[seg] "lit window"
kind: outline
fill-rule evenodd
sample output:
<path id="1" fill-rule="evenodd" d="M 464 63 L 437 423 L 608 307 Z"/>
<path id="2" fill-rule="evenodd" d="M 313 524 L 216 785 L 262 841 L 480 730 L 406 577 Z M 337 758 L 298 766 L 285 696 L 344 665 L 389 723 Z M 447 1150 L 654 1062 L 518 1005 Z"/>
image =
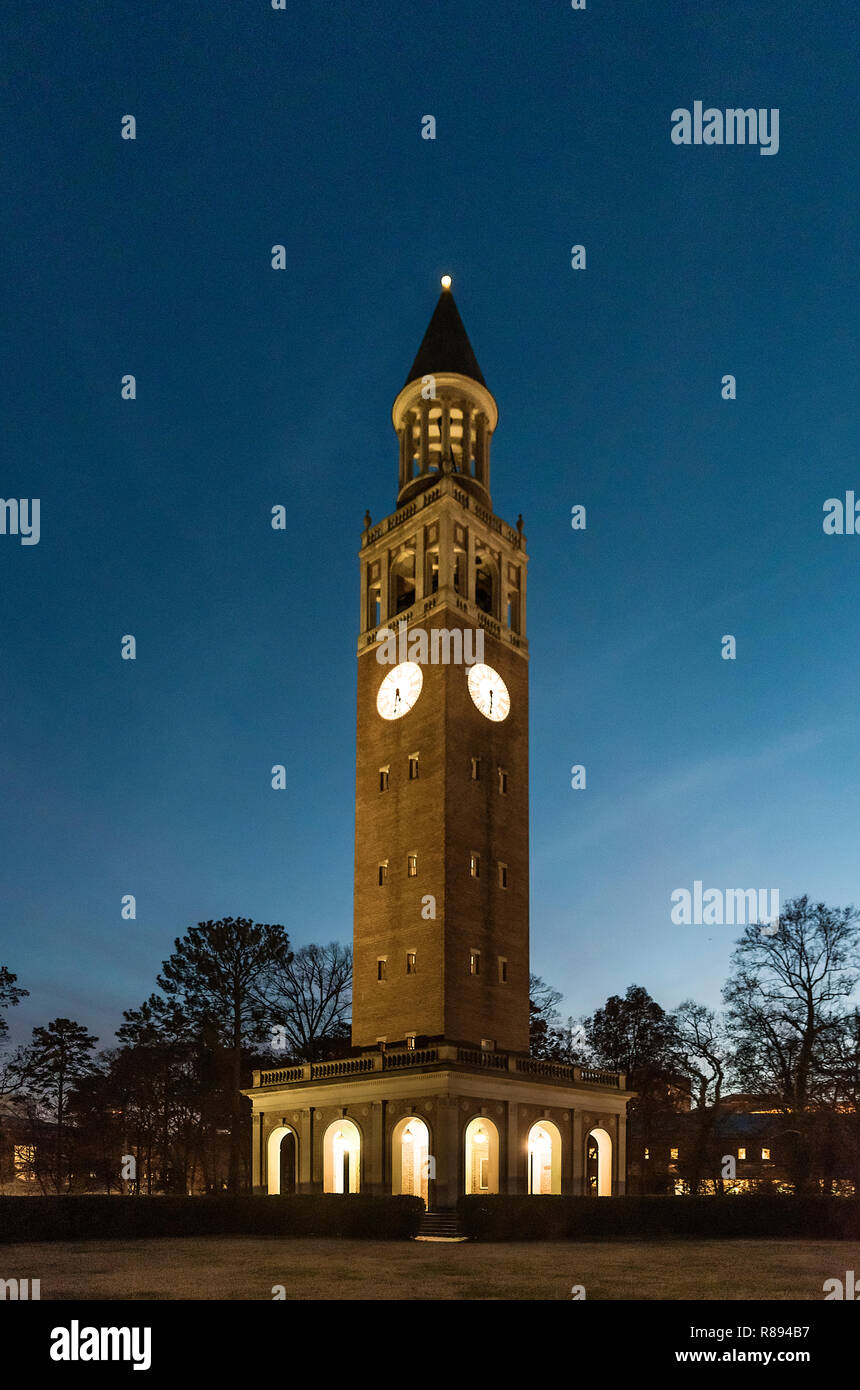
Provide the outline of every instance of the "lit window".
<path id="1" fill-rule="evenodd" d="M 406 956 L 406 973 L 411 975 L 416 973 L 416 951 L 409 951 Z"/>
<path id="2" fill-rule="evenodd" d="M 384 981 L 387 977 L 387 957 L 382 957 L 377 959 L 377 977 L 378 981 Z"/>
<path id="3" fill-rule="evenodd" d="M 769 1161 L 771 1158 L 771 1149 L 768 1147 L 763 1147 L 761 1151 L 761 1156 L 763 1161 Z"/>
<path id="4" fill-rule="evenodd" d="M 500 767 L 498 770 L 499 782 L 499 790 L 500 794 L 506 795 L 508 790 L 508 772 Z"/>
<path id="5" fill-rule="evenodd" d="M 498 978 L 500 983 L 507 983 L 507 975 L 508 963 L 506 958 L 500 957 L 498 959 Z"/>
<path id="6" fill-rule="evenodd" d="M 417 876 L 417 854 L 408 854 L 408 876 L 413 877 Z"/>
<path id="7" fill-rule="evenodd" d="M 409 780 L 417 780 L 419 773 L 419 756 L 417 752 L 409 755 L 408 763 L 409 767 L 409 773 L 408 771 Z"/>
<path id="8" fill-rule="evenodd" d="M 679 1155 L 679 1151 L 677 1147 L 671 1147 L 670 1150 L 670 1159 L 677 1162 Z"/>
<path id="9" fill-rule="evenodd" d="M 644 1150 L 644 1157 L 646 1160 L 650 1159 L 650 1152 L 649 1148 L 646 1147 Z"/>
<path id="10" fill-rule="evenodd" d="M 740 1147 L 738 1150 L 738 1156 L 737 1154 L 739 1160 L 746 1160 L 747 1154 L 746 1147 Z"/>
<path id="11" fill-rule="evenodd" d="M 406 1038 L 406 1044 L 407 1050 L 415 1050 L 416 1044 L 416 1034 L 408 1034 Z"/>
<path id="12" fill-rule="evenodd" d="M 387 791 L 389 788 L 389 768 L 387 766 L 379 769 L 379 791 Z"/>
<path id="13" fill-rule="evenodd" d="M 480 780 L 480 758 L 476 757 L 471 757 L 471 780 Z"/>
<path id="14" fill-rule="evenodd" d="M 493 1051 L 495 1046 L 494 1040 L 489 1038 L 482 1038 L 481 1045 L 483 1051 Z"/>
<path id="15" fill-rule="evenodd" d="M 16 1181 L 33 1181 L 35 1177 L 33 1170 L 36 1150 L 34 1146 L 13 1146 L 13 1168 Z"/>
<path id="16" fill-rule="evenodd" d="M 470 852 L 470 876 L 477 879 L 480 875 L 480 858 L 479 854 L 475 852 Z"/>
<path id="17" fill-rule="evenodd" d="M 499 888 L 506 889 L 508 885 L 508 870 L 506 864 L 499 862 L 498 866 Z"/>
<path id="18" fill-rule="evenodd" d="M 388 861 L 384 861 L 378 864 L 378 885 L 382 886 L 388 883 Z"/>
<path id="19" fill-rule="evenodd" d="M 476 950 L 472 950 L 470 953 L 470 974 L 475 976 L 480 974 L 480 951 Z"/>

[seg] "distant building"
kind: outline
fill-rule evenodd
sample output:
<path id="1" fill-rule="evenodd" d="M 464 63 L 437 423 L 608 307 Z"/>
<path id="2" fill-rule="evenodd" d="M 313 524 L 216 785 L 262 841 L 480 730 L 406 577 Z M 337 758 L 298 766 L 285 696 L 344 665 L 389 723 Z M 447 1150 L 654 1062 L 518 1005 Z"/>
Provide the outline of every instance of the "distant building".
<path id="1" fill-rule="evenodd" d="M 702 1113 L 690 1109 L 665 1112 L 652 1122 L 647 1140 L 632 1122 L 628 1169 L 628 1191 L 686 1195 L 692 1190 L 694 1172 L 700 1175 L 699 1193 L 792 1192 L 799 1145 L 804 1145 L 811 1191 L 853 1196 L 860 1192 L 860 1131 L 857 1115 L 829 1110 L 809 1113 L 801 1120 L 780 1110 L 775 1100 L 738 1094 L 725 1097 L 709 1130 L 703 1134 Z"/>

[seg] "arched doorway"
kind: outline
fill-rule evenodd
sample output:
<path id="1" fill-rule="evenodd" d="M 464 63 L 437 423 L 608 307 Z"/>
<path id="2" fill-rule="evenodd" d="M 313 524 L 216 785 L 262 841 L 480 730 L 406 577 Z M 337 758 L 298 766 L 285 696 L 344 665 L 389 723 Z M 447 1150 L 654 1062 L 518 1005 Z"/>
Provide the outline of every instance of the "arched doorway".
<path id="1" fill-rule="evenodd" d="M 494 1194 L 499 1192 L 499 1140 L 498 1131 L 494 1123 L 484 1116 L 477 1116 L 467 1125 L 465 1133 L 465 1191 L 467 1195 Z"/>
<path id="2" fill-rule="evenodd" d="M 528 1135 L 528 1193 L 537 1195 L 561 1194 L 561 1135 L 556 1125 L 548 1120 L 544 1119 L 532 1126 Z"/>
<path id="3" fill-rule="evenodd" d="M 360 1183 L 360 1157 L 361 1139 L 359 1130 L 353 1121 L 344 1118 L 330 1124 L 325 1133 L 323 1145 L 324 1167 L 324 1193 L 358 1193 Z"/>
<path id="4" fill-rule="evenodd" d="M 294 1130 L 288 1126 L 282 1125 L 273 1130 L 269 1136 L 267 1147 L 267 1191 L 269 1195 L 286 1195 L 295 1193 L 297 1180 L 298 1156 L 297 1136 Z"/>
<path id="5" fill-rule="evenodd" d="M 395 1126 L 392 1136 L 392 1194 L 417 1195 L 429 1206 L 430 1146 L 430 1135 L 426 1123 L 415 1115 L 403 1119 Z"/>
<path id="6" fill-rule="evenodd" d="M 608 1196 L 612 1194 L 612 1138 L 604 1128 L 596 1127 L 589 1132 L 586 1139 L 586 1162 L 585 1171 L 587 1195 Z"/>

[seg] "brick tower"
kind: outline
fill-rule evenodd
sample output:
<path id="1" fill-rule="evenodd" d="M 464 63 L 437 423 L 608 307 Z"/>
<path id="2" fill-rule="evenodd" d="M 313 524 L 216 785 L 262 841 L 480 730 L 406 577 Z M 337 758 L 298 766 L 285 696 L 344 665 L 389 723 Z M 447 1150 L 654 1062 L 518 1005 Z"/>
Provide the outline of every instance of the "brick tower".
<path id="1" fill-rule="evenodd" d="M 492 513 L 489 448 L 499 413 L 473 353 L 450 289 L 445 288 L 392 413 L 399 444 L 399 488 L 396 511 L 362 537 L 358 666 L 353 1043 L 360 1047 L 432 1039 L 527 1052 L 529 1019 L 528 876 L 528 653 L 525 633 L 526 557 L 524 536 Z M 386 690 L 397 690 L 398 672 L 415 687 L 414 699 L 386 703 Z M 387 653 L 379 635 L 390 632 L 397 638 L 394 665 L 378 660 Z M 428 659 L 422 661 L 417 631 L 426 634 Z M 482 662 L 465 660 L 483 644 Z"/>
<path id="2" fill-rule="evenodd" d="M 623 1076 L 597 1069 L 553 1063 L 529 1057 L 528 649 L 526 639 L 526 551 L 521 518 L 514 528 L 494 515 L 490 490 L 490 447 L 499 414 L 475 356 L 446 278 L 435 311 L 391 413 L 400 451 L 396 510 L 375 526 L 368 515 L 361 540 L 358 660 L 352 1054 L 337 1061 L 291 1065 L 254 1073 L 252 1170 L 254 1191 L 415 1193 L 433 1207 L 452 1208 L 461 1193 L 624 1192 L 626 1101 Z"/>

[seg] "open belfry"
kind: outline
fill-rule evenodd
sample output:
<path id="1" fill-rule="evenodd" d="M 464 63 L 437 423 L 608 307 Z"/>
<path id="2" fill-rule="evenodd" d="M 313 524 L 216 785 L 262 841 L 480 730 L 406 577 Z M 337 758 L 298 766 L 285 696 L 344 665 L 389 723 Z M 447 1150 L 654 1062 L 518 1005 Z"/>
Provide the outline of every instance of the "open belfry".
<path id="1" fill-rule="evenodd" d="M 361 539 L 358 662 L 352 1054 L 345 1058 L 254 1073 L 252 1174 L 255 1192 L 418 1194 L 435 1210 L 452 1209 L 462 1193 L 624 1193 L 626 1100 L 624 1075 L 529 1057 L 529 954 L 527 553 L 521 518 L 513 528 L 493 514 L 489 454 L 498 416 L 446 279 L 434 313 L 391 415 L 399 444 L 399 483 L 395 512 L 374 526 L 369 516 Z"/>

